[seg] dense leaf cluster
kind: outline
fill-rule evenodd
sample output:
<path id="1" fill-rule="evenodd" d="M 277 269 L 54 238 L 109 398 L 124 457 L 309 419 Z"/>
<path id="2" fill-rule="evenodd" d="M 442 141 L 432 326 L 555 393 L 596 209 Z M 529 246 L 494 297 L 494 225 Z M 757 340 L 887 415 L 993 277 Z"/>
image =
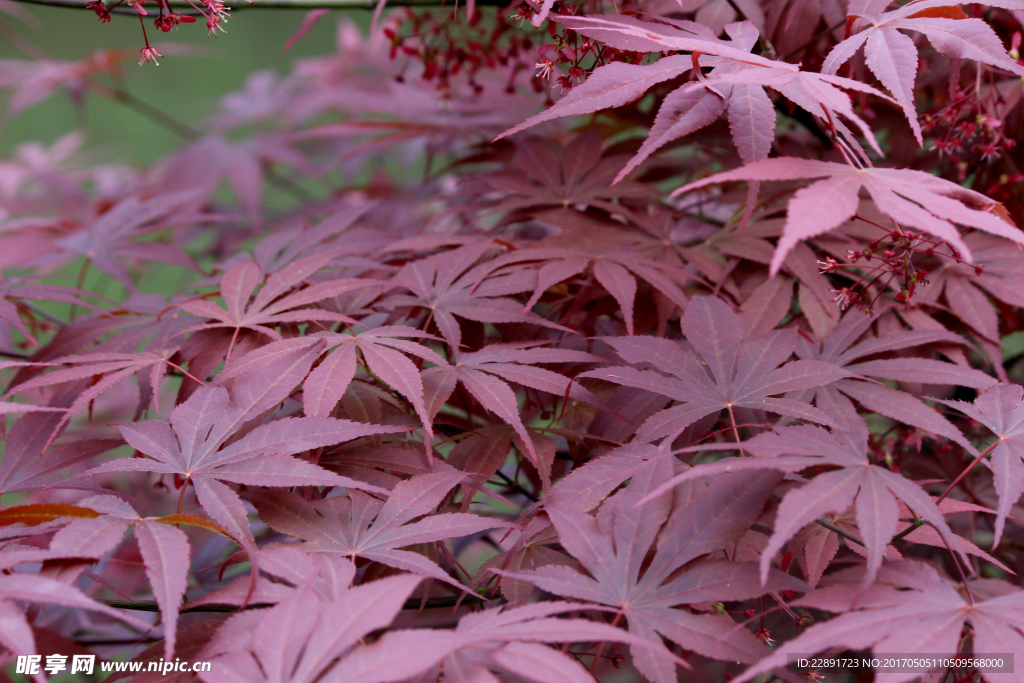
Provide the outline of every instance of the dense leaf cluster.
<path id="1" fill-rule="evenodd" d="M 84 162 L 74 135 L 0 159 L 0 406 L 4 441 L 0 472 L 0 643 L 8 655 L 52 652 L 213 661 L 213 671 L 159 680 L 256 683 L 744 681 L 773 673 L 792 681 L 791 652 L 1013 653 L 1024 667 L 1023 393 L 1024 267 L 1019 139 L 1023 65 L 1004 48 L 1024 3 L 1000 0 L 966 11 L 948 0 L 857 0 L 640 2 L 615 7 L 539 5 L 518 12 L 550 35 L 537 68 L 568 90 L 552 105 L 548 87 L 524 85 L 521 40 L 508 60 L 475 40 L 487 30 L 448 31 L 449 18 L 392 18 L 368 39 L 342 23 L 336 54 L 298 63 L 290 75 L 256 74 L 197 127 L 157 118 L 188 138 L 180 151 L 144 170 Z M 0 63 L 15 112 L 66 86 L 131 101 L 102 79 L 125 56 L 108 53 L 74 64 L 43 60 Z M 959 671 L 927 673 L 928 681 L 1019 680 L 1020 675 Z M 923 675 L 885 673 L 891 683 Z"/>

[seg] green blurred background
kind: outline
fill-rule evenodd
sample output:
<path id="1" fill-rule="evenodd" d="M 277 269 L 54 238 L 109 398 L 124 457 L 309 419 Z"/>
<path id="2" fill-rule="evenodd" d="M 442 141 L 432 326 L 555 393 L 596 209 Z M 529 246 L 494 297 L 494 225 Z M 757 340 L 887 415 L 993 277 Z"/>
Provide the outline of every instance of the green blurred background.
<path id="1" fill-rule="evenodd" d="M 372 14 L 361 10 L 331 12 L 286 54 L 282 48 L 300 25 L 306 12 L 294 10 L 245 9 L 235 12 L 226 25 L 227 33 L 208 38 L 203 19 L 165 34 L 153 28 L 151 18 L 146 21 L 151 41 L 156 44 L 174 43 L 192 48 L 194 55 L 165 54 L 158 66 L 130 61 L 123 65 L 124 81 L 127 91 L 178 119 L 195 125 L 214 110 L 217 98 L 241 87 L 249 74 L 269 69 L 285 74 L 295 60 L 333 52 L 337 23 L 348 16 L 366 31 Z M 92 159 L 146 164 L 179 147 L 183 140 L 126 107 L 91 94 L 77 112 L 65 90 L 14 117 L 0 119 L 0 157 L 8 156 L 17 145 L 36 140 L 48 143 L 73 130 L 85 132 Z M 57 60 L 78 60 L 99 49 L 128 49 L 136 53 L 144 45 L 138 18 L 116 14 L 108 25 L 100 24 L 93 13 L 81 10 L 53 8 L 18 3 L 17 7 L 35 18 L 27 23 L 3 14 L 3 18 L 23 36 Z M 10 40 L 0 36 L 0 59 L 28 59 Z M 227 4 L 242 5 L 244 0 Z"/>

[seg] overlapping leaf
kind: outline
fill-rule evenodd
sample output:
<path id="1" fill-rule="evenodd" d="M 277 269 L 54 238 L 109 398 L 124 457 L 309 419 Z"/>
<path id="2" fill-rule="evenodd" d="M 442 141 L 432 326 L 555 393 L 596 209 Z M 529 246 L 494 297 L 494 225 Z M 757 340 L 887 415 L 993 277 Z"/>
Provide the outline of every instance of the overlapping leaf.
<path id="1" fill-rule="evenodd" d="M 508 382 L 536 389 L 559 397 L 566 396 L 596 403 L 598 399 L 565 376 L 533 365 L 547 363 L 589 363 L 600 362 L 601 358 L 585 352 L 566 349 L 538 348 L 538 344 L 526 342 L 517 344 L 494 344 L 472 353 L 456 353 L 450 371 L 443 367 L 427 371 L 430 377 L 443 382 L 443 374 L 450 372 L 483 407 L 513 427 L 521 445 L 544 478 L 548 478 L 550 463 L 546 466 L 542 465 L 531 436 L 521 418 L 517 398 Z M 454 389 L 455 383 L 451 382 L 448 394 Z"/>
<path id="2" fill-rule="evenodd" d="M 230 267 L 221 278 L 220 293 L 225 302 L 226 309 L 204 299 L 193 300 L 179 304 L 179 308 L 194 315 L 216 321 L 196 326 L 193 330 L 224 328 L 234 329 L 236 336 L 241 329 L 253 330 L 275 340 L 283 339 L 274 327 L 281 324 L 311 321 L 337 321 L 355 323 L 353 319 L 342 314 L 318 308 L 302 308 L 341 294 L 377 285 L 374 280 L 354 278 L 317 282 L 302 288 L 303 283 L 334 258 L 332 253 L 326 252 L 297 260 L 269 276 L 263 286 L 259 287 L 261 277 L 260 268 L 254 263 L 243 263 Z"/>
<path id="3" fill-rule="evenodd" d="M 55 605 L 78 610 L 86 610 L 103 614 L 128 623 L 142 629 L 148 629 L 147 624 L 88 597 L 76 588 L 55 579 L 37 575 L 18 572 L 0 575 L 0 625 L 0 643 L 11 652 L 36 652 L 36 639 L 30 624 L 18 603 L 26 602 L 42 605 Z"/>
<path id="4" fill-rule="evenodd" d="M 1021 651 L 1020 586 L 987 577 L 994 568 L 1017 580 L 1020 539 L 1004 529 L 1024 490 L 1018 421 L 1021 371 L 1024 242 L 1006 217 L 1020 218 L 1020 79 L 1017 0 L 996 0 L 969 16 L 946 0 L 915 0 L 890 12 L 887 0 L 648 0 L 620 8 L 541 1 L 519 11 L 551 23 L 536 34 L 504 21 L 456 21 L 420 11 L 382 18 L 384 31 L 365 39 L 350 22 L 339 28 L 337 54 L 302 61 L 289 75 L 258 74 L 194 132 L 93 77 L 127 55 L 98 55 L 92 63 L 0 62 L 15 109 L 64 85 L 110 95 L 191 138 L 183 150 L 145 168 L 91 162 L 74 133 L 47 145 L 26 142 L 0 161 L 0 356 L 6 394 L 0 405 L 0 644 L 11 653 L 113 654 L 149 637 L 163 639 L 133 661 L 215 661 L 205 683 L 446 683 L 648 681 L 709 680 L 736 675 L 737 660 L 769 668 L 796 649 Z M 140 623 L 95 606 L 77 588 L 161 612 Z M 749 187 L 696 185 L 685 197 L 658 199 L 662 191 L 737 165 L 748 166 L 704 181 L 749 180 Z M 674 454 L 735 450 L 742 456 L 689 468 Z M 910 133 L 921 111 L 938 149 L 921 152 Z M 137 421 L 178 389 L 167 421 Z M 183 683 L 192 672 L 134 674 L 136 679 Z M 957 482 L 937 505 L 921 488 Z M 914 171 L 878 169 L 871 149 Z M 497 132 L 528 129 L 531 136 L 487 144 Z M 847 299 L 882 314 L 840 313 Z M 217 272 L 196 283 L 192 258 Z M 643 184 L 622 181 L 643 163 Z M 946 568 L 942 577 L 904 557 Z"/>
<path id="5" fill-rule="evenodd" d="M 812 467 L 835 466 L 841 468 L 816 475 L 806 484 L 787 493 L 780 504 L 773 533 L 761 557 L 761 577 L 765 581 L 776 553 L 803 528 L 827 513 L 842 513 L 852 506 L 868 555 L 864 584 L 869 584 L 879 570 L 886 547 L 897 532 L 899 517 L 898 498 L 918 517 L 931 525 L 947 538 L 952 538 L 952 532 L 930 496 L 914 482 L 884 467 L 871 463 L 866 451 L 866 435 L 861 433 L 837 432 L 833 434 L 817 426 L 807 425 L 796 427 L 786 427 L 760 434 L 738 445 L 724 444 L 714 450 L 736 450 L 740 448 L 753 454 L 754 458 L 728 458 L 712 464 L 698 465 L 660 485 L 650 497 L 676 484 L 730 472 L 742 472 L 769 469 L 785 472 L 798 472 Z M 709 446 L 696 446 L 686 450 L 711 450 Z"/>
<path id="6" fill-rule="evenodd" d="M 39 343 L 24 324 L 18 309 L 19 300 L 52 301 L 93 308 L 92 305 L 83 300 L 81 292 L 73 288 L 54 285 L 37 283 L 21 278 L 0 278 L 0 319 L 14 327 L 25 336 L 30 343 L 34 345 Z"/>
<path id="7" fill-rule="evenodd" d="M 196 196 L 189 192 L 177 192 L 144 199 L 138 196 L 128 197 L 95 218 L 87 225 L 56 241 L 54 252 L 39 259 L 40 263 L 47 266 L 55 265 L 77 257 L 83 257 L 95 267 L 118 281 L 131 291 L 135 288 L 124 260 L 135 259 L 168 263 L 196 271 L 201 270 L 179 247 L 155 241 L 141 241 L 140 238 L 174 225 L 180 225 L 202 219 L 194 207 Z"/>
<path id="8" fill-rule="evenodd" d="M 739 476 L 704 487 L 682 487 L 675 495 L 677 506 L 673 512 L 672 495 L 662 495 L 644 509 L 636 505 L 672 473 L 668 458 L 654 458 L 634 474 L 628 487 L 605 502 L 595 517 L 575 510 L 548 509 L 562 545 L 589 573 L 589 577 L 570 567 L 550 565 L 526 572 L 503 572 L 506 577 L 527 581 L 557 595 L 612 607 L 626 619 L 630 633 L 650 641 L 655 647 L 649 651 L 631 646 L 634 663 L 647 679 L 661 683 L 677 680 L 673 664 L 663 647 L 662 636 L 685 648 L 713 658 L 731 661 L 752 661 L 765 654 L 764 646 L 725 615 L 694 614 L 676 607 L 713 599 L 734 601 L 755 597 L 777 588 L 802 589 L 802 582 L 779 573 L 773 574 L 769 588 L 762 588 L 756 565 L 712 560 L 677 571 L 697 558 L 733 544 L 757 515 L 779 478 L 774 475 Z M 653 546 L 657 548 L 650 563 L 644 562 Z"/>
<path id="9" fill-rule="evenodd" d="M 999 501 L 995 526 L 994 547 L 999 544 L 1010 509 L 1019 499 L 1024 491 L 1024 393 L 1024 389 L 1019 385 L 1000 384 L 981 393 L 973 404 L 960 401 L 940 401 L 974 419 L 989 429 L 998 438 L 991 451 L 991 468 Z"/>
<path id="10" fill-rule="evenodd" d="M 757 29 L 748 22 L 738 22 L 725 27 L 731 41 L 719 41 L 708 28 L 697 23 L 666 20 L 663 24 L 620 15 L 558 17 L 558 23 L 618 49 L 647 52 L 676 50 L 692 52 L 699 64 L 717 67 L 706 79 L 701 73 L 697 83 L 684 86 L 665 99 L 647 142 L 621 174 L 620 178 L 661 146 L 712 123 L 723 111 L 728 111 L 731 132 L 741 158 L 748 162 L 765 158 L 774 138 L 775 112 L 763 86 L 770 86 L 813 115 L 829 122 L 851 140 L 855 137 L 834 115 L 841 115 L 855 124 L 876 150 L 881 153 L 869 129 L 853 108 L 850 99 L 840 88 L 850 89 L 883 97 L 882 93 L 863 83 L 829 74 L 802 71 L 798 66 L 749 54 L 758 38 Z M 657 74 L 657 63 L 646 68 Z M 701 60 L 699 55 L 714 55 L 712 59 Z"/>
<path id="11" fill-rule="evenodd" d="M 402 548 L 471 534 L 505 525 L 500 521 L 465 513 L 432 514 L 452 489 L 465 477 L 464 473 L 450 469 L 438 473 L 423 475 L 396 485 L 386 503 L 354 489 L 345 496 L 332 497 L 310 503 L 297 495 L 281 491 L 254 493 L 251 498 L 264 522 L 276 530 L 305 541 L 299 548 L 305 552 L 338 554 L 352 559 L 361 558 L 433 578 L 460 587 L 441 567 L 425 556 Z M 425 519 L 413 521 L 429 514 Z"/>
<path id="12" fill-rule="evenodd" d="M 682 330 L 695 354 L 673 341 L 650 337 L 617 337 L 605 339 L 625 361 L 637 364 L 650 364 L 654 369 L 616 367 L 582 373 L 579 377 L 593 377 L 661 394 L 677 401 L 677 405 L 656 413 L 644 422 L 637 434 L 639 440 L 648 441 L 668 436 L 671 441 L 687 427 L 703 417 L 738 408 L 765 411 L 834 426 L 835 422 L 828 414 L 803 402 L 774 396 L 793 391 L 821 386 L 853 374 L 831 364 L 806 359 L 784 364 L 796 347 L 796 330 L 772 332 L 756 340 L 744 340 L 741 322 L 725 303 L 714 297 L 696 297 L 682 318 Z"/>
<path id="13" fill-rule="evenodd" d="M 93 458 L 120 445 L 116 439 L 77 439 L 49 448 L 45 448 L 52 435 L 60 429 L 57 425 L 63 416 L 55 412 L 38 412 L 33 414 L 21 416 L 8 429 L 4 443 L 4 454 L 0 464 L 0 494 L 11 493 L 26 493 L 59 483 L 57 475 L 62 471 L 85 464 Z"/>
<path id="14" fill-rule="evenodd" d="M 489 270 L 500 273 L 512 271 L 526 265 L 537 267 L 536 286 L 523 311 L 529 311 L 551 287 L 590 270 L 593 277 L 619 304 L 628 334 L 634 334 L 634 311 L 638 288 L 637 278 L 644 280 L 676 306 L 685 309 L 688 299 L 682 289 L 685 282 L 679 282 L 677 273 L 663 264 L 617 245 L 601 248 L 595 254 L 580 248 L 540 247 L 506 254 L 491 261 Z"/>
<path id="15" fill-rule="evenodd" d="M 924 145 L 914 97 L 914 89 L 919 59 L 917 47 L 912 39 L 901 33 L 898 29 L 924 34 L 936 50 L 954 59 L 972 59 L 1024 77 L 1024 68 L 1009 57 L 1001 40 L 992 28 L 981 19 L 968 17 L 959 6 L 946 0 L 924 0 L 907 4 L 902 7 L 882 14 L 850 17 L 857 20 L 851 27 L 862 26 L 866 27 L 833 47 L 821 68 L 823 73 L 834 74 L 864 46 L 867 65 L 879 80 L 892 94 L 903 110 L 919 144 Z"/>
<path id="16" fill-rule="evenodd" d="M 512 213 L 529 210 L 536 211 L 552 207 L 575 208 L 596 207 L 612 214 L 631 216 L 631 212 L 619 202 L 623 199 L 649 196 L 651 189 L 637 182 L 612 183 L 616 173 L 626 158 L 616 155 L 602 156 L 600 135 L 596 129 L 578 136 L 557 154 L 543 143 L 536 141 L 526 141 L 518 146 L 515 161 L 515 169 L 484 177 L 483 182 L 494 191 L 502 192 L 506 197 L 495 204 L 490 210 Z"/>
<path id="17" fill-rule="evenodd" d="M 571 331 L 533 314 L 522 313 L 522 305 L 506 296 L 534 289 L 534 274 L 524 270 L 488 278 L 481 282 L 480 278 L 486 265 L 472 267 L 492 245 L 490 241 L 482 240 L 439 255 L 407 264 L 391 282 L 407 290 L 412 294 L 396 294 L 388 297 L 381 305 L 391 308 L 403 307 L 428 309 L 431 318 L 448 344 L 456 351 L 461 347 L 462 331 L 457 317 L 485 323 L 529 323 L 566 331 Z"/>
<path id="18" fill-rule="evenodd" d="M 973 652 L 975 656 L 1005 652 L 1019 657 L 1024 651 L 1024 623 L 1021 619 L 1024 591 L 1012 590 L 986 600 L 969 601 L 927 564 L 910 560 L 885 566 L 879 574 L 879 583 L 868 593 L 861 593 L 856 581 L 825 587 L 800 599 L 796 604 L 843 613 L 823 623 L 816 624 L 734 679 L 739 683 L 754 679 L 759 674 L 784 667 L 789 653 L 817 653 L 833 647 L 852 650 L 870 649 L 877 654 L 899 653 L 910 658 L 927 653 L 955 655 L 960 652 L 961 635 L 966 623 L 973 629 Z M 886 683 L 900 683 L 920 678 L 920 671 L 884 673 Z M 984 678 L 994 680 L 1012 680 L 1013 674 L 986 673 Z"/>
<path id="19" fill-rule="evenodd" d="M 762 160 L 691 183 L 676 190 L 675 194 L 685 193 L 717 183 L 744 180 L 757 182 L 823 178 L 797 191 L 789 202 L 786 225 L 771 262 L 771 275 L 778 273 L 787 255 L 798 242 L 829 232 L 852 218 L 857 213 L 859 189 L 865 189 L 878 208 L 900 225 L 917 229 L 946 241 L 971 263 L 973 256 L 954 224 L 977 228 L 1024 245 L 1024 233 L 995 214 L 997 203 L 982 194 L 924 172 L 908 169 L 863 168 L 832 162 L 784 157 Z"/>
<path id="20" fill-rule="evenodd" d="M 56 358 L 46 365 L 69 365 L 73 367 L 57 369 L 17 384 L 4 395 L 5 397 L 34 390 L 39 388 L 88 379 L 93 379 L 91 386 L 81 391 L 67 407 L 65 415 L 53 427 L 47 445 L 53 440 L 73 414 L 89 405 L 98 397 L 134 375 L 139 375 L 140 399 L 136 412 L 136 417 L 147 409 L 151 400 L 156 400 L 168 368 L 167 362 L 176 349 L 157 351 L 147 351 L 136 353 L 89 353 Z"/>
<path id="21" fill-rule="evenodd" d="M 1016 284 L 1024 274 L 1024 254 L 1001 238 L 982 233 L 971 233 L 963 236 L 974 257 L 974 266 L 962 263 L 948 262 L 928 274 L 929 284 L 918 292 L 916 300 L 921 304 L 942 305 L 940 299 L 945 299 L 945 305 L 984 340 L 997 349 L 1000 338 L 998 313 L 987 298 L 991 296 L 1012 306 L 1024 306 L 1024 295 Z M 997 357 L 992 359 L 997 367 L 1001 365 Z"/>
<path id="22" fill-rule="evenodd" d="M 831 363 L 859 376 L 872 377 L 880 380 L 925 381 L 929 384 L 947 384 L 982 389 L 995 385 L 996 380 L 976 370 L 927 358 L 887 358 L 868 360 L 864 358 L 880 353 L 940 342 L 964 343 L 957 335 L 940 330 L 920 330 L 892 331 L 880 337 L 864 336 L 873 323 L 873 318 L 856 310 L 847 313 L 833 332 L 820 342 L 811 343 L 801 337 L 796 352 L 801 358 Z M 813 398 L 815 404 L 835 417 L 840 426 L 849 431 L 867 431 L 866 423 L 847 398 L 852 398 L 869 410 L 955 441 L 971 452 L 977 452 L 955 426 L 919 399 L 883 384 L 853 379 L 843 379 L 803 393 L 802 399 Z"/>
<path id="23" fill-rule="evenodd" d="M 51 553 L 56 545 L 60 552 L 74 556 L 86 548 L 97 557 L 118 545 L 128 527 L 133 527 L 152 592 L 160 609 L 165 632 L 164 659 L 170 659 L 174 656 L 179 610 L 187 586 L 190 552 L 189 540 L 183 531 L 157 518 L 143 518 L 126 502 L 114 496 L 102 495 L 81 500 L 81 504 L 103 514 L 99 518 L 73 521 L 58 533 L 51 544 Z M 72 542 L 77 547 L 72 551 Z"/>
<path id="24" fill-rule="evenodd" d="M 511 608 L 496 608 L 463 616 L 453 634 L 459 647 L 435 666 L 414 679 L 412 683 L 430 683 L 452 671 L 465 680 L 493 680 L 495 670 L 541 683 L 587 683 L 594 678 L 576 659 L 543 644 L 583 641 L 608 641 L 629 642 L 632 646 L 642 650 L 648 642 L 613 626 L 589 620 L 551 618 L 555 615 L 584 608 L 585 604 L 558 601 Z"/>
<path id="25" fill-rule="evenodd" d="M 353 666 L 345 657 L 368 633 L 389 625 L 406 600 L 422 579 L 411 574 L 380 579 L 365 585 L 342 589 L 336 598 L 325 602 L 318 598 L 309 580 L 287 599 L 271 609 L 237 614 L 220 630 L 237 636 L 233 639 L 222 637 L 211 642 L 203 651 L 212 661 L 212 671 L 199 674 L 204 683 L 258 683 L 312 683 L 316 681 L 345 680 L 344 675 Z M 403 653 L 402 661 L 408 665 L 424 652 Z M 411 671 L 410 676 L 431 665 L 429 658 Z M 357 679 L 367 683 L 371 680 L 380 682 L 397 679 L 364 677 Z"/>
<path id="26" fill-rule="evenodd" d="M 255 547 L 243 504 L 237 493 L 222 482 L 262 486 L 341 486 L 377 490 L 372 486 L 343 477 L 291 456 L 297 453 L 373 434 L 404 431 L 405 427 L 370 425 L 332 418 L 285 418 L 260 425 L 225 446 L 248 423 L 261 418 L 276 407 L 300 381 L 321 349 L 317 347 L 286 356 L 238 380 L 230 393 L 224 387 L 207 385 L 173 410 L 169 422 L 150 420 L 119 426 L 124 439 L 150 459 L 118 459 L 89 470 L 83 476 L 115 472 L 143 471 L 179 476 L 194 486 L 200 505 L 250 551 Z"/>

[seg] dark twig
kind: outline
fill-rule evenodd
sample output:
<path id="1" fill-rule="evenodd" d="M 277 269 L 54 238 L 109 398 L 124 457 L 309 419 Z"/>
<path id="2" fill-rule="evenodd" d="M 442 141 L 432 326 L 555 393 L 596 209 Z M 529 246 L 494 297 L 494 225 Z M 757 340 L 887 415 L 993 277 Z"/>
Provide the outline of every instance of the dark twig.
<path id="1" fill-rule="evenodd" d="M 847 540 L 861 546 L 866 546 L 865 542 L 858 537 L 842 529 L 822 518 L 815 520 L 815 523 L 833 532 Z M 777 501 L 781 501 L 781 497 L 777 494 L 773 494 L 773 498 Z"/>
<path id="2" fill-rule="evenodd" d="M 475 604 L 494 601 L 489 601 L 482 597 L 474 595 L 461 596 L 442 596 L 429 598 L 425 601 L 425 609 L 451 608 L 461 603 Z M 273 606 L 265 603 L 251 604 L 243 608 L 231 605 L 203 605 L 191 607 L 186 603 L 180 608 L 182 613 L 190 612 L 203 613 L 231 613 L 243 610 L 265 608 Z M 160 608 L 155 601 L 141 601 L 107 600 L 103 603 L 114 608 L 150 612 L 159 612 Z M 404 602 L 403 609 L 408 610 L 419 610 L 424 603 L 421 598 L 414 598 Z"/>
<path id="3" fill-rule="evenodd" d="M 495 473 L 508 488 L 523 495 L 530 500 L 535 503 L 539 501 L 538 497 L 524 488 L 504 473 L 499 470 Z"/>
<path id="4" fill-rule="evenodd" d="M 46 320 L 54 324 L 62 327 L 68 324 L 44 310 L 33 302 L 25 300 L 21 300 L 19 303 Z"/>
<path id="5" fill-rule="evenodd" d="M 168 115 L 158 108 L 138 98 L 124 90 L 112 87 L 93 79 L 89 79 L 89 87 L 99 94 L 133 109 L 159 125 L 188 141 L 193 141 L 201 137 L 201 133 L 197 130 Z M 49 4 L 48 0 L 38 4 Z M 35 0 L 19 0 L 32 2 Z"/>

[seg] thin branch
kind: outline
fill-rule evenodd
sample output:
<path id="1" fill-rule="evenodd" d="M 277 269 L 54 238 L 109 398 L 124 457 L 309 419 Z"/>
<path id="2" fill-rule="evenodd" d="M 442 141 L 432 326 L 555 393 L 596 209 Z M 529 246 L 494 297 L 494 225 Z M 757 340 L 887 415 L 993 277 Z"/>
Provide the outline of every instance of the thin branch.
<path id="1" fill-rule="evenodd" d="M 817 524 L 827 529 L 836 533 L 845 539 L 861 546 L 866 546 L 865 542 L 856 536 L 834 525 L 822 518 L 815 520 Z"/>
<path id="2" fill-rule="evenodd" d="M 190 608 L 186 602 L 179 611 L 183 612 L 232 613 L 244 609 L 250 609 L 271 607 L 273 605 L 267 604 L 251 604 L 244 608 L 240 608 L 232 605 L 203 605 L 192 608 Z M 160 608 L 155 601 L 104 600 L 103 603 L 113 608 L 149 612 L 160 612 Z"/>
<path id="3" fill-rule="evenodd" d="M 200 138 L 202 134 L 199 130 L 167 114 L 158 108 L 122 89 L 110 86 L 94 79 L 88 79 L 89 87 L 95 92 L 132 109 L 157 124 L 187 141 L 192 142 Z M 314 199 L 311 195 L 291 180 L 271 168 L 264 168 L 264 174 L 268 182 L 289 194 L 298 201 L 308 202 Z M 23 0 L 29 2 L 34 2 L 37 0 Z"/>
<path id="4" fill-rule="evenodd" d="M 525 496 L 534 503 L 539 502 L 539 498 L 535 495 L 524 488 L 515 481 L 499 470 L 495 474 L 500 478 L 505 486 L 512 490 Z"/>
<path id="5" fill-rule="evenodd" d="M 974 459 L 955 479 L 948 487 L 938 498 L 935 502 L 937 504 L 947 497 L 957 484 L 959 484 L 974 467 L 986 456 L 990 453 L 1002 442 L 1002 438 L 1000 437 Z"/>
<path id="6" fill-rule="evenodd" d="M 290 9 L 306 11 L 314 9 L 360 10 L 373 11 L 377 4 L 376 0 L 253 0 L 241 2 L 231 7 L 231 13 L 249 9 Z M 22 3 L 73 9 L 88 9 L 84 0 L 14 0 Z M 388 6 L 432 7 L 455 6 L 445 0 L 389 0 Z M 188 3 L 172 0 L 169 5 L 175 12 L 188 16 L 199 15 Z M 111 14 L 138 16 L 138 11 L 128 6 L 109 9 Z M 477 0 L 477 6 L 508 6 L 508 0 Z"/>
<path id="7" fill-rule="evenodd" d="M 866 543 L 858 537 L 827 521 L 825 518 L 820 518 L 815 520 L 816 524 L 837 534 L 847 540 L 861 546 L 866 547 Z M 777 501 L 781 502 L 782 498 L 777 494 L 773 494 L 772 498 Z"/>
<path id="8" fill-rule="evenodd" d="M 193 141 L 202 136 L 198 130 L 168 115 L 160 109 L 136 97 L 127 91 L 109 86 L 94 79 L 88 79 L 88 87 L 98 94 L 120 103 L 136 111 L 161 126 L 188 141 Z M 42 0 L 36 4 L 50 4 L 50 0 Z M 74 0 L 55 0 L 59 3 L 70 2 Z M 17 1 L 36 2 L 36 0 L 19 0 Z"/>
<path id="9" fill-rule="evenodd" d="M 154 638 L 150 637 L 141 639 L 137 638 L 113 639 L 74 639 L 75 643 L 86 647 L 97 646 L 109 646 L 138 645 L 146 643 L 153 643 L 160 642 L 161 638 Z"/>

